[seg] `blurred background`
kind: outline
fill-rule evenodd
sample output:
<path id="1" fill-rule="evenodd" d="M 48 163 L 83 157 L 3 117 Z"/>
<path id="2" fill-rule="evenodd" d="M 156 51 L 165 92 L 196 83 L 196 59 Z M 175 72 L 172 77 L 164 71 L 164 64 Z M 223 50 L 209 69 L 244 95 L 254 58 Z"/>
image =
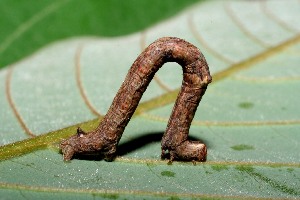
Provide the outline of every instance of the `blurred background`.
<path id="1" fill-rule="evenodd" d="M 51 42 L 69 37 L 80 36 L 91 36 L 114 37 L 128 34 L 142 30 L 162 20 L 175 15 L 183 9 L 202 0 L 162 0 L 128 0 L 124 1 L 114 0 L 52 0 L 0 0 L 0 25 L 1 29 L 0 34 L 0 68 L 24 57 Z"/>

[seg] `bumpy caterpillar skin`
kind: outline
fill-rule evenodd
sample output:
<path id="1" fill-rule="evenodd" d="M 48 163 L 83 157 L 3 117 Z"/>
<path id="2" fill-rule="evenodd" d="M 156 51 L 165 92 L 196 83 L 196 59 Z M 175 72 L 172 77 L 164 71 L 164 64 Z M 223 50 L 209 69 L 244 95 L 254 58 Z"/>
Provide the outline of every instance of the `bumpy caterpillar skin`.
<path id="1" fill-rule="evenodd" d="M 116 155 L 117 146 L 125 128 L 137 107 L 142 96 L 153 77 L 163 64 L 167 62 L 176 62 L 182 66 L 183 72 L 183 79 L 181 88 L 161 142 L 162 153 L 161 157 L 165 158 L 166 154 L 170 153 L 170 161 L 176 160 L 193 161 L 205 161 L 207 152 L 206 145 L 198 141 L 188 141 L 188 135 L 190 126 L 199 103 L 206 90 L 207 86 L 212 80 L 206 60 L 200 51 L 193 45 L 181 39 L 172 37 L 165 37 L 157 40 L 147 47 L 135 61 L 131 67 L 125 79 L 113 101 L 107 113 L 97 128 L 87 134 L 79 128 L 76 135 L 62 141 L 60 145 L 63 155 L 64 160 L 70 160 L 76 154 L 102 154 L 105 160 L 110 161 L 114 159 Z"/>

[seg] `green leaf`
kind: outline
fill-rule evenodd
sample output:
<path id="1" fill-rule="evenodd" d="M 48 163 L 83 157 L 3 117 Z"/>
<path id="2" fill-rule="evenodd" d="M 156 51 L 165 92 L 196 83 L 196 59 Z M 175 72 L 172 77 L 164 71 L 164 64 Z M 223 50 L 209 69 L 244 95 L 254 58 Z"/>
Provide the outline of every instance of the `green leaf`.
<path id="1" fill-rule="evenodd" d="M 117 36 L 129 34 L 142 30 L 156 23 L 160 20 L 165 19 L 177 13 L 185 7 L 200 0 L 190 0 L 180 1 L 166 0 L 162 1 L 158 0 L 125 0 L 127 1 L 111 0 L 107 1 L 103 0 L 39 0 L 41 1 L 25 0 L 14 1 L 8 0 L 2 0 L 0 3 L 0 14 L 1 12 L 0 23 L 1 28 L 0 37 L 0 68 L 31 54 L 38 49 L 54 41 L 76 36 Z"/>
<path id="2" fill-rule="evenodd" d="M 209 1 L 196 4 L 175 17 L 142 31 L 125 36 L 112 38 L 78 37 L 58 41 L 47 46 L 19 62 L 0 71 L 1 142 L 0 155 L 0 196 L 9 199 L 39 199 L 43 198 L 56 199 L 158 199 L 227 198 L 231 199 L 300 198 L 300 157 L 299 150 L 300 107 L 298 106 L 300 85 L 300 55 L 299 12 L 300 5 L 298 1 Z M 180 67 L 173 63 L 169 63 L 160 70 L 143 96 L 142 101 L 125 131 L 119 145 L 118 156 L 114 162 L 106 162 L 97 158 L 75 159 L 70 162 L 63 162 L 57 146 L 61 140 L 75 133 L 76 128 L 80 126 L 87 131 L 95 128 L 108 109 L 130 66 L 139 53 L 150 43 L 161 36 L 174 36 L 183 38 L 199 47 L 209 63 L 213 80 L 201 102 L 190 129 L 190 137 L 205 142 L 208 147 L 208 162 L 194 164 L 175 161 L 171 166 L 160 159 L 160 141 L 181 84 L 182 74 Z"/>

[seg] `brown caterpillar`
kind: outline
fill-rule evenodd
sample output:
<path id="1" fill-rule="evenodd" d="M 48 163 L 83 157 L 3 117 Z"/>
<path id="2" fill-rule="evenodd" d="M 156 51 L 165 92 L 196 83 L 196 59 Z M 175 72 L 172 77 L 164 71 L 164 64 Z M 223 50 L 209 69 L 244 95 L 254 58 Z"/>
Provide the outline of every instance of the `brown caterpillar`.
<path id="1" fill-rule="evenodd" d="M 114 99 L 107 113 L 97 128 L 90 132 L 86 133 L 79 128 L 76 135 L 62 141 L 60 145 L 63 155 L 64 160 L 71 160 L 74 154 L 101 154 L 108 161 L 112 161 L 116 155 L 117 146 L 125 128 L 132 116 L 144 92 L 155 74 L 164 63 L 169 62 L 176 62 L 182 66 L 183 72 L 183 79 L 181 89 L 179 93 L 165 132 L 162 138 L 161 147 L 162 151 L 161 158 L 165 158 L 166 154 L 170 153 L 170 161 L 176 160 L 195 161 L 205 161 L 207 152 L 206 145 L 198 141 L 188 141 L 188 135 L 190 126 L 199 103 L 206 90 L 207 86 L 212 80 L 206 60 L 200 51 L 193 45 L 181 39 L 172 37 L 165 37 L 157 40 L 150 45 L 140 54 L 131 67 L 124 81 Z"/>

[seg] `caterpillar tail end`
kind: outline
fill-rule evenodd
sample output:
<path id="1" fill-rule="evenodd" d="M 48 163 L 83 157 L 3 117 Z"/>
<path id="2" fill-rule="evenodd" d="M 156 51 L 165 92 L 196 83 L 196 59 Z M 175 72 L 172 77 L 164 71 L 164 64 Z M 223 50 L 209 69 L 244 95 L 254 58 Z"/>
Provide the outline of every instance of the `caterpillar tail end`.
<path id="1" fill-rule="evenodd" d="M 207 158 L 207 149 L 206 145 L 198 141 L 189 141 L 187 140 L 175 148 L 167 148 L 168 151 L 170 155 L 170 158 L 169 163 L 173 163 L 171 162 L 175 160 L 182 161 L 203 162 L 205 162 Z M 166 153 L 166 149 L 163 149 L 162 152 L 162 159 L 165 158 Z"/>

